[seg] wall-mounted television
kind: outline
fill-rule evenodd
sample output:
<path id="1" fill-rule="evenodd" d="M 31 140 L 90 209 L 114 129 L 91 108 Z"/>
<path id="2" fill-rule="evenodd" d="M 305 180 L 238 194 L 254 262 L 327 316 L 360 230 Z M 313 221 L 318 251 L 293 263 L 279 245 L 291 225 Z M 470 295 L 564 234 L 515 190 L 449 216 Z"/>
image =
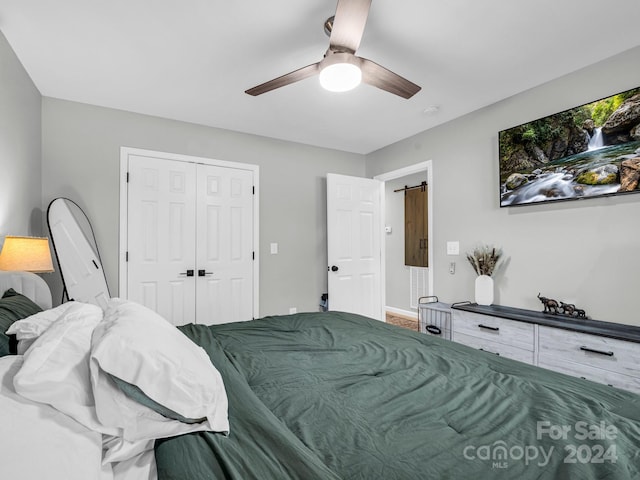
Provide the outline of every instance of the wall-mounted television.
<path id="1" fill-rule="evenodd" d="M 630 193 L 640 193 L 640 87 L 639 87 L 498 132 L 499 134 L 500 207 L 504 207 L 564 200 L 572 200 Z"/>

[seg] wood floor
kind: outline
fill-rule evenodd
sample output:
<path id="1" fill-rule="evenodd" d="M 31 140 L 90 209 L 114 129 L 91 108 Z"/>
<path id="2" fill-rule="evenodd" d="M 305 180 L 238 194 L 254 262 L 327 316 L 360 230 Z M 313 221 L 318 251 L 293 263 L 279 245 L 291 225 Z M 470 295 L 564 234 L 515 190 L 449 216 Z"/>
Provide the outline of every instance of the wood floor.
<path id="1" fill-rule="evenodd" d="M 402 327 L 410 329 L 418 332 L 418 322 L 417 318 L 413 318 L 388 312 L 386 312 L 386 322 L 392 324 Z"/>

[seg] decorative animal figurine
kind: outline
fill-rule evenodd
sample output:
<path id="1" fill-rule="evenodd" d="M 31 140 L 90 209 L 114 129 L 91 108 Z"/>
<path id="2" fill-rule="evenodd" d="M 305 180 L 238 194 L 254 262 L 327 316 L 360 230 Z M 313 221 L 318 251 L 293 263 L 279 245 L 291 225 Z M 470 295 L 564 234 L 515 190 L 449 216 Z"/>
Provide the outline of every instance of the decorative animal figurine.
<path id="1" fill-rule="evenodd" d="M 570 304 L 541 296 L 540 293 L 537 296 L 544 305 L 544 313 L 559 314 L 574 318 L 583 318 L 588 319 L 585 310 L 577 308 L 574 304 Z"/>
<path id="2" fill-rule="evenodd" d="M 576 312 L 576 308 L 574 304 L 569 304 L 562 302 L 560 302 L 561 307 L 564 315 L 573 316 Z"/>
<path id="3" fill-rule="evenodd" d="M 544 312 L 547 313 L 558 314 L 559 304 L 556 300 L 544 297 L 543 298 L 540 294 L 540 293 L 536 296 L 539 298 L 542 303 L 544 307 Z"/>

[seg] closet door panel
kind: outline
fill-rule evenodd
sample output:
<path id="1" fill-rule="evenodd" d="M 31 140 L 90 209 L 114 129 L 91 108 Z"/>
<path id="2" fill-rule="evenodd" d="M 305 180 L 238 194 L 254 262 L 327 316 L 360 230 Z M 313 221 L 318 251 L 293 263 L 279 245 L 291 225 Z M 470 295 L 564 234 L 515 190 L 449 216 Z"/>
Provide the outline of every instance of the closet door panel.
<path id="1" fill-rule="evenodd" d="M 198 278 L 196 296 L 196 323 L 213 324 L 252 319 L 253 308 L 253 171 L 200 164 L 197 167 L 197 178 L 196 225 Z"/>
<path id="2" fill-rule="evenodd" d="M 193 236 L 196 218 L 194 208 L 196 189 L 194 164 L 132 155 L 129 159 L 128 212 L 128 285 L 127 298 L 141 303 L 155 311 L 176 325 L 193 322 L 195 315 L 195 276 L 188 276 L 186 271 L 195 269 L 195 242 Z"/>

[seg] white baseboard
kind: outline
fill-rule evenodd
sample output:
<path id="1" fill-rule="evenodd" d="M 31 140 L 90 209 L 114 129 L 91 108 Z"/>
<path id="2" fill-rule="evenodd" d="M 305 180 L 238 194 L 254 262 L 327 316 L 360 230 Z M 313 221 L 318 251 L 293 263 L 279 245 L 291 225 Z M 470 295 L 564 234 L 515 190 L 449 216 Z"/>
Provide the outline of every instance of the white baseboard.
<path id="1" fill-rule="evenodd" d="M 417 320 L 417 311 L 406 310 L 394 307 L 389 306 L 385 306 L 385 311 L 391 313 L 411 318 L 416 318 Z"/>

